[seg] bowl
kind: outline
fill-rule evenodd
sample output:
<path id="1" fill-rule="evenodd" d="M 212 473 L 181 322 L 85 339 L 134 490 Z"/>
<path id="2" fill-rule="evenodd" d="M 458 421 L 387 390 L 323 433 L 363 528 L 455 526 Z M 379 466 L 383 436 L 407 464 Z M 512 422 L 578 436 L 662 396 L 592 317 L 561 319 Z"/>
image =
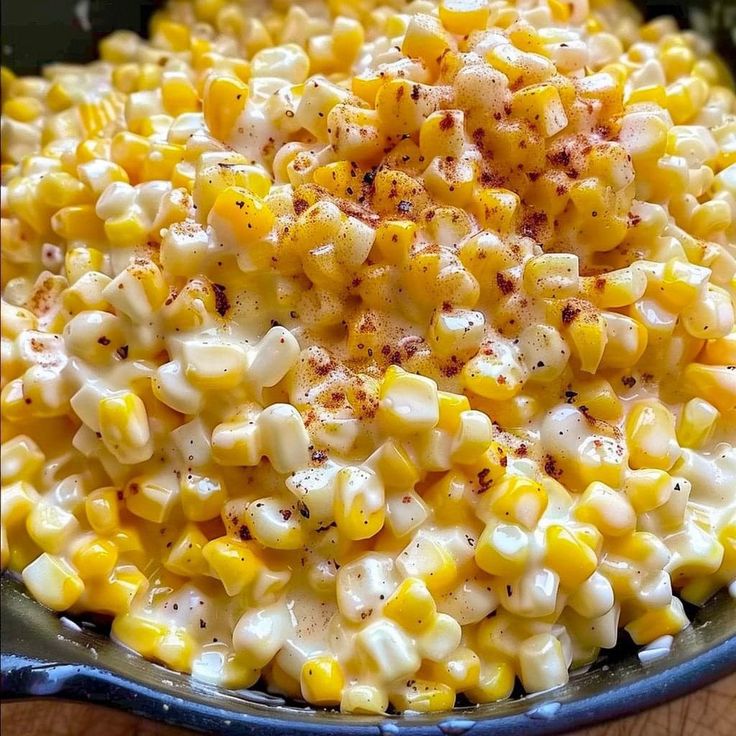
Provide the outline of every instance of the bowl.
<path id="1" fill-rule="evenodd" d="M 555 690 L 479 706 L 457 708 L 445 713 L 392 716 L 348 716 L 295 704 L 259 691 L 229 691 L 196 681 L 145 660 L 108 639 L 105 623 L 93 618 L 60 617 L 33 601 L 15 577 L 5 574 L 0 581 L 1 624 L 0 696 L 4 701 L 31 698 L 54 698 L 106 705 L 174 725 L 228 736 L 337 735 L 366 736 L 453 736 L 471 732 L 473 736 L 557 734 L 641 711 L 696 690 L 736 671 L 736 602 L 724 590 L 701 609 L 689 608 L 693 624 L 678 635 L 668 655 L 643 664 L 632 645 L 623 643 L 585 670 L 572 673 L 569 684 Z M 2 0 L 3 24 L 2 63 L 21 73 L 34 73 L 40 65 L 54 61 L 84 61 L 94 58 L 97 40 L 118 27 L 142 32 L 157 2 L 150 0 L 109 3 L 102 0 L 47 0 L 25 3 L 18 0 Z M 736 27 L 736 8 L 727 0 L 650 0 L 641 3 L 647 16 L 670 14 L 710 36 L 735 71 L 736 49 L 729 29 Z"/>

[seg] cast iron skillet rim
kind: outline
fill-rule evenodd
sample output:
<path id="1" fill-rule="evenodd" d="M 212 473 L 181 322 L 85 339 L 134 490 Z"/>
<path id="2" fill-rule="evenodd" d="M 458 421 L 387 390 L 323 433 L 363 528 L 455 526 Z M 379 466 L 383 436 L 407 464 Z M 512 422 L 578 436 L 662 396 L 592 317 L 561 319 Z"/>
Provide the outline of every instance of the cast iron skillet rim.
<path id="1" fill-rule="evenodd" d="M 359 724 L 346 717 L 325 723 L 285 722 L 278 714 L 261 716 L 225 710 L 216 706 L 194 703 L 184 698 L 166 694 L 103 669 L 86 665 L 50 663 L 10 654 L 2 657 L 2 685 L 0 696 L 5 703 L 29 698 L 28 688 L 35 679 L 52 675 L 59 682 L 55 692 L 36 696 L 40 699 L 56 699 L 107 706 L 181 727 L 207 731 L 214 729 L 223 736 L 238 734 L 273 736 L 291 733 L 303 736 L 323 735 L 329 732 L 355 736 L 398 733 L 407 736 L 437 736 L 440 725 L 413 725 L 410 719 L 386 718 L 374 724 Z M 732 637 L 720 644 L 680 664 L 637 681 L 564 704 L 546 720 L 534 720 L 525 712 L 494 719 L 475 719 L 447 714 L 448 734 L 454 722 L 458 733 L 472 731 L 473 736 L 487 736 L 525 734 L 561 734 L 587 726 L 634 714 L 677 698 L 708 685 L 733 672 L 736 664 L 736 637 Z"/>
<path id="2" fill-rule="evenodd" d="M 30 651 L 22 645 L 23 654 L 15 652 L 5 639 L 0 671 L 0 700 L 9 701 L 31 698 L 56 699 L 107 706 L 181 727 L 228 736 L 326 736 L 332 732 L 337 736 L 437 736 L 471 732 L 471 736 L 525 736 L 563 733 L 594 724 L 634 714 L 690 693 L 736 671 L 736 636 L 731 635 L 690 658 L 661 669 L 645 670 L 638 676 L 595 692 L 557 703 L 553 691 L 531 699 L 524 710 L 506 715 L 471 710 L 449 712 L 430 723 L 413 721 L 412 717 L 359 717 L 309 711 L 301 721 L 298 712 L 249 703 L 244 705 L 250 712 L 229 709 L 227 701 L 201 702 L 161 690 L 127 676 L 96 665 L 75 661 L 74 643 L 70 641 L 63 655 L 68 661 L 49 661 L 44 656 L 44 639 L 34 636 Z M 1 589 L 5 612 L 10 618 L 10 628 L 26 623 L 11 620 L 18 617 L 13 601 L 53 615 L 23 593 L 20 582 L 3 575 Z M 726 610 L 734 611 L 733 602 L 726 600 Z M 55 639 L 58 631 L 43 631 Z"/>

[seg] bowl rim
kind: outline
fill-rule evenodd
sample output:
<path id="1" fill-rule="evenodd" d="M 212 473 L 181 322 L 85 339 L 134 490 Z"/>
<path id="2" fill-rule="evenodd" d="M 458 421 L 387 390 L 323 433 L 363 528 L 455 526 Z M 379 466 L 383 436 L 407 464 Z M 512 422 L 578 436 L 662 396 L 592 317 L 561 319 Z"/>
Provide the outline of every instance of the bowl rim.
<path id="1" fill-rule="evenodd" d="M 85 644 L 59 634 L 63 630 L 61 621 L 56 630 L 45 628 L 46 637 L 34 636 L 31 653 L 11 629 L 27 625 L 18 614 L 33 606 L 49 618 L 58 618 L 31 599 L 18 581 L 3 574 L 0 595 L 3 613 L 0 677 L 0 700 L 7 702 L 31 698 L 56 699 L 111 707 L 179 727 L 226 736 L 281 736 L 288 734 L 308 736 L 453 736 L 470 732 L 475 736 L 528 736 L 534 734 L 560 734 L 634 714 L 690 693 L 736 671 L 736 635 L 730 632 L 703 651 L 670 665 L 642 669 L 628 681 L 577 698 L 554 700 L 554 690 L 526 698 L 515 712 L 494 717 L 468 710 L 433 715 L 433 720 L 411 716 L 359 717 L 324 711 L 252 706 L 248 711 L 230 709 L 213 701 L 189 699 L 158 689 L 136 679 L 96 664 L 94 658 L 85 655 Z M 66 662 L 39 654 L 65 645 Z M 725 602 L 727 613 L 736 623 L 736 600 Z"/>

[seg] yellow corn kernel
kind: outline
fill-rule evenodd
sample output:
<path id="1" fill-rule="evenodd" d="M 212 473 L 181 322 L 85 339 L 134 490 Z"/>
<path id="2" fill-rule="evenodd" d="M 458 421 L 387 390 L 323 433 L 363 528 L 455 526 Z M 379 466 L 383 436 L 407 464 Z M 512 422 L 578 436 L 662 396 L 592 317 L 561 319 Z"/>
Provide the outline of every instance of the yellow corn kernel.
<path id="1" fill-rule="evenodd" d="M 432 594 L 440 594 L 450 589 L 457 581 L 458 572 L 456 560 L 451 553 L 436 539 L 420 530 L 405 549 L 397 557 L 397 567 L 407 576 L 422 579 Z"/>
<path id="2" fill-rule="evenodd" d="M 436 606 L 433 597 L 425 584 L 420 578 L 406 578 L 386 602 L 384 609 L 385 615 L 393 619 L 408 631 L 420 631 L 427 628 L 437 614 Z"/>
<path id="3" fill-rule="evenodd" d="M 527 477 L 506 475 L 493 486 L 480 500 L 476 512 L 486 523 L 490 523 L 490 514 L 494 515 L 504 522 L 518 524 L 531 531 L 535 528 L 546 508 L 548 503 L 547 492 L 543 486 Z"/>
<path id="4" fill-rule="evenodd" d="M 478 396 L 499 401 L 510 400 L 521 391 L 525 379 L 525 375 L 522 367 L 511 350 L 501 342 L 496 349 L 495 345 L 493 354 L 482 353 L 472 358 L 464 366 L 461 374 L 464 387 Z"/>
<path id="5" fill-rule="evenodd" d="M 98 421 L 103 442 L 108 450 L 121 462 L 128 463 L 142 462 L 151 457 L 153 451 L 146 409 L 141 399 L 131 391 L 101 399 L 98 409 Z"/>
<path id="6" fill-rule="evenodd" d="M 29 535 L 34 542 L 45 551 L 54 554 L 61 552 L 69 539 L 78 527 L 78 522 L 74 516 L 60 507 L 42 501 L 31 510 L 26 519 L 26 528 Z"/>
<path id="7" fill-rule="evenodd" d="M 693 363 L 686 366 L 683 374 L 685 386 L 689 392 L 706 400 L 721 412 L 727 413 L 736 409 L 736 371 L 730 370 L 730 366 L 712 365 L 707 365 L 699 363 Z"/>
<path id="8" fill-rule="evenodd" d="M 419 679 L 412 679 L 401 689 L 390 692 L 389 697 L 390 701 L 394 707 L 401 711 L 408 710 L 427 713 L 445 711 L 449 710 L 454 706 L 456 693 L 452 687 L 443 683 Z"/>
<path id="9" fill-rule="evenodd" d="M 56 611 L 62 611 L 68 609 L 78 600 L 84 589 L 84 583 L 69 564 L 61 558 L 43 553 L 27 566 L 22 573 L 23 580 L 30 593 L 42 604 Z"/>
<path id="10" fill-rule="evenodd" d="M 736 364 L 736 329 L 725 336 L 714 340 L 708 340 L 699 356 L 699 360 L 706 364 L 717 365 L 729 365 Z"/>
<path id="11" fill-rule="evenodd" d="M 488 451 L 492 443 L 493 429 L 491 421 L 487 415 L 479 411 L 471 410 L 460 413 L 458 427 L 454 434 L 451 457 L 454 462 L 466 465 L 476 462 Z"/>
<path id="12" fill-rule="evenodd" d="M 483 662 L 478 685 L 466 691 L 465 695 L 471 702 L 479 704 L 494 702 L 508 698 L 512 694 L 515 682 L 515 674 L 511 665 L 507 661 L 500 660 L 492 662 Z"/>
<path id="13" fill-rule="evenodd" d="M 627 416 L 625 427 L 629 450 L 629 463 L 632 468 L 655 468 L 669 470 L 681 454 L 675 433 L 675 419 L 669 410 L 662 404 L 655 400 L 636 402 Z"/>
<path id="14" fill-rule="evenodd" d="M 587 310 L 572 317 L 567 327 L 567 332 L 571 340 L 575 353 L 578 357 L 582 371 L 589 373 L 595 373 L 603 357 L 608 339 L 606 320 L 599 312 Z M 563 309 L 563 321 L 565 315 Z"/>
<path id="15" fill-rule="evenodd" d="M 2 114 L 7 117 L 25 123 L 31 122 L 39 117 L 43 111 L 43 105 L 41 101 L 31 97 L 15 97 L 4 102 L 2 106 Z"/>
<path id="16" fill-rule="evenodd" d="M 38 182 L 37 193 L 40 199 L 48 206 L 58 209 L 74 205 L 78 205 L 89 201 L 90 195 L 83 183 L 78 179 L 65 172 L 49 172 Z"/>
<path id="17" fill-rule="evenodd" d="M 190 30 L 187 25 L 167 20 L 162 20 L 156 27 L 154 38 L 156 42 L 164 41 L 171 51 L 179 52 L 187 50 L 190 44 Z"/>
<path id="18" fill-rule="evenodd" d="M 168 519 L 178 499 L 178 489 L 163 485 L 154 478 L 149 479 L 145 477 L 136 477 L 127 483 L 124 493 L 126 506 L 129 511 L 140 518 L 160 524 Z"/>
<path id="19" fill-rule="evenodd" d="M 673 483 L 671 476 L 663 470 L 652 468 L 644 468 L 637 470 L 633 470 L 627 475 L 623 485 L 623 490 L 634 508 L 639 515 L 660 507 L 667 502 L 670 497 Z"/>
<path id="20" fill-rule="evenodd" d="M 512 114 L 527 121 L 536 128 L 546 137 L 552 137 L 567 127 L 568 121 L 558 90 L 553 84 L 540 84 L 527 87 L 514 93 L 512 97 Z"/>
<path id="21" fill-rule="evenodd" d="M 110 152 L 111 160 L 123 168 L 129 176 L 131 183 L 136 183 L 140 181 L 141 172 L 145 159 L 151 148 L 151 142 L 145 138 L 128 131 L 121 131 L 112 138 Z"/>
<path id="22" fill-rule="evenodd" d="M 166 625 L 135 615 L 127 613 L 114 618 L 112 626 L 111 634 L 114 639 L 144 656 L 149 657 L 153 656 L 160 642 L 166 634 Z"/>
<path id="23" fill-rule="evenodd" d="M 183 627 L 172 626 L 167 629 L 162 638 L 159 639 L 153 652 L 150 656 L 160 661 L 172 670 L 180 672 L 188 672 L 191 668 L 191 664 L 195 651 L 195 643 L 191 634 Z"/>
<path id="24" fill-rule="evenodd" d="M 117 530 L 120 524 L 118 491 L 114 487 L 98 488 L 88 494 L 85 500 L 85 511 L 87 520 L 94 531 L 100 534 L 110 534 Z"/>
<path id="25" fill-rule="evenodd" d="M 255 580 L 262 566 L 260 561 L 250 546 L 242 542 L 225 537 L 219 537 L 208 542 L 201 552 L 211 568 L 211 574 L 222 582 L 226 592 L 230 596 L 235 596 Z"/>
<path id="26" fill-rule="evenodd" d="M 381 256 L 382 260 L 392 265 L 403 265 L 408 261 L 411 248 L 415 241 L 417 232 L 417 226 L 414 222 L 407 220 L 386 220 L 381 223 L 376 230 L 374 246 Z"/>
<path id="27" fill-rule="evenodd" d="M 438 390 L 439 418 L 436 428 L 445 430 L 452 433 L 456 432 L 460 426 L 461 419 L 461 415 L 465 412 L 470 410 L 470 403 L 467 397 L 461 394 L 457 394 Z"/>
<path id="28" fill-rule="evenodd" d="M 37 472 L 42 466 L 45 460 L 45 456 L 36 443 L 29 437 L 25 435 L 19 435 L 2 443 L 0 450 L 0 463 L 2 483 L 4 485 L 18 481 L 32 482 Z"/>
<path id="29" fill-rule="evenodd" d="M 214 428 L 212 436 L 212 451 L 214 460 L 220 465 L 229 466 L 254 466 L 259 463 L 264 453 L 260 435 L 260 430 L 255 421 L 233 422 L 219 424 Z"/>
<path id="30" fill-rule="evenodd" d="M 340 710 L 344 713 L 367 714 L 382 714 L 387 710 L 389 703 L 387 694 L 380 688 L 370 685 L 351 685 L 343 688 Z"/>
<path id="31" fill-rule="evenodd" d="M 635 643 L 641 645 L 647 644 L 662 636 L 677 634 L 690 623 L 679 599 L 673 598 L 671 603 L 663 608 L 651 610 L 646 612 L 626 625 L 625 628 Z"/>
<path id="32" fill-rule="evenodd" d="M 439 16 L 445 28 L 456 35 L 466 35 L 475 30 L 485 30 L 490 12 L 487 3 L 483 0 L 442 0 L 439 9 Z"/>
<path id="33" fill-rule="evenodd" d="M 460 646 L 444 662 L 427 662 L 421 671 L 426 672 L 428 678 L 435 681 L 441 682 L 451 687 L 458 692 L 464 692 L 479 685 L 481 668 L 480 659 L 477 654 L 466 646 Z"/>
<path id="34" fill-rule="evenodd" d="M 594 481 L 586 489 L 574 509 L 574 515 L 579 520 L 594 525 L 603 534 L 608 537 L 620 537 L 634 530 L 636 523 L 636 512 L 626 496 L 612 489 L 600 481 Z"/>
<path id="35" fill-rule="evenodd" d="M 208 223 L 217 229 L 224 225 L 225 232 L 237 233 L 240 241 L 248 241 L 260 239 L 269 233 L 275 223 L 275 217 L 267 205 L 259 198 L 247 189 L 236 187 L 227 187 L 216 199 L 208 218 Z"/>
<path id="36" fill-rule="evenodd" d="M 300 677 L 300 685 L 302 695 L 306 701 L 321 706 L 337 705 L 341 702 L 342 692 L 346 682 L 340 665 L 336 657 L 329 655 L 321 655 L 307 659 L 302 666 Z"/>
<path id="37" fill-rule="evenodd" d="M 422 59 L 429 68 L 437 71 L 443 54 L 449 49 L 454 49 L 456 45 L 453 39 L 442 26 L 439 19 L 420 13 L 412 16 L 405 33 L 401 51 L 407 56 Z"/>
<path id="38" fill-rule="evenodd" d="M 593 377 L 588 380 L 579 381 L 574 384 L 574 391 L 575 395 L 572 399 L 572 403 L 579 407 L 586 407 L 590 416 L 607 421 L 616 421 L 623 415 L 623 405 L 610 383 L 604 378 Z"/>
<path id="39" fill-rule="evenodd" d="M 3 486 L 0 492 L 2 522 L 4 527 L 11 528 L 25 522 L 30 513 L 39 505 L 40 496 L 33 486 L 24 480 L 19 480 Z"/>
<path id="40" fill-rule="evenodd" d="M 349 539 L 358 540 L 370 538 L 379 532 L 383 526 L 385 519 L 384 494 L 382 484 L 376 474 L 364 468 L 346 466 L 338 472 L 336 483 L 334 514 L 338 529 Z"/>
<path id="41" fill-rule="evenodd" d="M 208 543 L 208 539 L 195 524 L 187 524 L 177 539 L 172 545 L 167 556 L 163 562 L 165 568 L 174 574 L 186 577 L 191 577 L 208 574 L 208 565 L 202 553 L 204 546 Z"/>
<path id="42" fill-rule="evenodd" d="M 386 487 L 412 488 L 420 477 L 419 470 L 411 458 L 403 448 L 393 440 L 387 440 L 374 455 L 375 461 L 373 466 Z"/>
<path id="43" fill-rule="evenodd" d="M 72 561 L 82 579 L 108 577 L 117 563 L 118 551 L 114 543 L 104 538 L 97 537 L 86 541 L 75 550 L 72 556 Z"/>
<path id="44" fill-rule="evenodd" d="M 598 562 L 595 552 L 585 544 L 581 542 L 569 531 L 565 527 L 558 525 L 551 525 L 546 531 L 545 564 L 558 574 L 562 585 L 571 589 L 575 589 L 595 572 Z"/>
<path id="45" fill-rule="evenodd" d="M 472 211 L 479 219 L 484 228 L 491 230 L 503 235 L 509 232 L 513 224 L 516 214 L 520 207 L 520 198 L 516 193 L 506 189 L 494 188 L 476 188 L 471 206 Z"/>
<path id="46" fill-rule="evenodd" d="M 192 472 L 182 476 L 180 483 L 180 498 L 184 515 L 192 521 L 206 521 L 217 517 L 227 497 L 223 481 L 219 477 L 197 475 Z"/>
<path id="47" fill-rule="evenodd" d="M 57 235 L 68 240 L 102 240 L 105 234 L 102 221 L 96 216 L 94 205 L 78 205 L 63 208 L 54 214 L 51 220 L 52 228 Z"/>
<path id="48" fill-rule="evenodd" d="M 437 386 L 431 379 L 410 373 L 392 365 L 386 372 L 381 383 L 379 398 L 380 402 L 378 413 L 379 421 L 386 432 L 400 436 L 433 429 L 439 421 L 439 404 Z"/>
<path id="49" fill-rule="evenodd" d="M 238 118 L 243 111 L 247 102 L 249 93 L 248 86 L 240 80 L 232 77 L 222 76 L 212 76 L 206 84 L 203 96 L 203 110 L 205 122 L 210 132 L 216 139 L 224 141 L 228 138 Z"/>
<path id="50" fill-rule="evenodd" d="M 139 593 L 147 588 L 148 580 L 135 566 L 127 565 L 117 567 L 110 578 L 97 578 L 86 580 L 85 589 L 79 602 L 83 608 L 117 616 L 127 614 L 135 598 Z"/>
<path id="51" fill-rule="evenodd" d="M 706 444 L 714 431 L 720 413 L 713 405 L 699 398 L 693 398 L 685 404 L 678 418 L 676 431 L 678 442 L 682 447 L 697 448 Z"/>
<path id="52" fill-rule="evenodd" d="M 503 523 L 498 524 L 494 522 L 486 525 L 476 545 L 475 554 L 475 561 L 482 570 L 491 574 L 506 577 L 515 577 L 523 571 L 528 558 L 530 545 L 527 533 L 519 526 Z"/>

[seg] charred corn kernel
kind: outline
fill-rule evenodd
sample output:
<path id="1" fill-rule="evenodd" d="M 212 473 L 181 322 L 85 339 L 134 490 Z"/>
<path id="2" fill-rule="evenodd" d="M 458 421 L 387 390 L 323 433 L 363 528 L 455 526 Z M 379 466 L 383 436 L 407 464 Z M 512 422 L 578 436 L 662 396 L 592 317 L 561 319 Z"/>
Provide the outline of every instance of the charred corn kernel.
<path id="1" fill-rule="evenodd" d="M 338 705 L 341 701 L 345 680 L 341 667 L 336 657 L 328 655 L 323 655 L 310 658 L 302 666 L 300 678 L 300 685 L 303 697 L 309 702 L 319 705 Z"/>
<path id="2" fill-rule="evenodd" d="M 22 573 L 24 583 L 33 596 L 40 602 L 53 610 L 60 611 L 67 610 L 78 600 L 84 589 L 84 583 L 71 566 L 62 558 L 43 553 L 27 566 Z"/>
<path id="3" fill-rule="evenodd" d="M 118 395 L 102 399 L 99 404 L 97 420 L 100 428 L 101 438 L 107 449 L 122 462 L 136 463 L 147 460 L 153 452 L 147 413 L 145 406 L 140 398 L 132 392 L 125 392 Z"/>
<path id="4" fill-rule="evenodd" d="M 408 631 L 420 631 L 424 629 L 431 623 L 437 612 L 434 600 L 426 585 L 420 578 L 410 578 L 404 580 L 386 602 L 384 609 L 384 614 L 398 623 Z"/>
<path id="5" fill-rule="evenodd" d="M 511 665 L 505 661 L 496 661 L 494 662 L 483 663 L 478 685 L 467 690 L 465 694 L 471 702 L 479 704 L 504 700 L 510 696 L 515 683 L 515 674 Z"/>
<path id="6" fill-rule="evenodd" d="M 506 577 L 515 577 L 524 569 L 529 553 L 529 538 L 525 531 L 516 525 L 504 523 L 497 524 L 493 523 L 486 526 L 476 544 L 475 555 L 475 561 L 482 570 L 491 574 Z"/>
<path id="7" fill-rule="evenodd" d="M 547 493 L 543 486 L 530 479 L 523 476 L 507 475 L 494 484 L 488 493 L 481 500 L 476 512 L 486 523 L 490 523 L 491 514 L 495 515 L 501 521 L 519 524 L 529 530 L 533 530 L 546 509 L 548 502 Z"/>
<path id="8" fill-rule="evenodd" d="M 618 537 L 633 531 L 636 525 L 636 515 L 633 507 L 625 495 L 614 490 L 600 482 L 596 481 L 588 486 L 574 510 L 576 518 L 584 522 L 592 524 L 605 536 Z"/>
<path id="9" fill-rule="evenodd" d="M 680 455 L 680 449 L 675 432 L 675 419 L 665 406 L 655 401 L 643 401 L 634 405 L 626 420 L 626 432 L 630 452 L 629 463 L 634 468 L 657 468 L 668 471 Z"/>
<path id="10" fill-rule="evenodd" d="M 78 573 L 82 579 L 108 577 L 117 563 L 118 551 L 114 543 L 106 539 L 98 537 L 85 542 L 75 550 L 72 556 L 72 561 Z"/>
<path id="11" fill-rule="evenodd" d="M 545 563 L 559 575 L 561 584 L 567 588 L 575 589 L 595 572 L 598 562 L 595 552 L 585 544 L 580 542 L 573 534 L 564 527 L 559 525 L 553 525 L 547 528 L 545 540 L 546 542 Z"/>
<path id="12" fill-rule="evenodd" d="M 118 493 L 117 489 L 111 487 L 107 488 L 100 488 L 93 491 L 85 498 L 85 511 L 88 523 L 99 534 L 110 534 L 118 529 L 120 522 Z"/>
<path id="13" fill-rule="evenodd" d="M 249 93 L 248 86 L 237 78 L 222 76 L 212 76 L 206 84 L 203 95 L 203 107 L 204 119 L 208 129 L 215 138 L 224 141 L 229 137 L 237 120 L 245 108 Z"/>

